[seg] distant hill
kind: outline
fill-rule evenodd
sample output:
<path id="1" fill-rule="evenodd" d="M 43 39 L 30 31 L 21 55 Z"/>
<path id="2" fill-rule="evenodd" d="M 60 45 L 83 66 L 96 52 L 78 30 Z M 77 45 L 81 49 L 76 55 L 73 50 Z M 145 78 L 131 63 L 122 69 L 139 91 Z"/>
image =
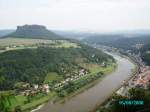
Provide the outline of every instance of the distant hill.
<path id="1" fill-rule="evenodd" d="M 0 30 L 0 38 L 9 34 L 15 31 L 16 30 Z"/>
<path id="2" fill-rule="evenodd" d="M 62 37 L 49 30 L 44 26 L 40 25 L 26 25 L 22 26 L 17 26 L 17 30 L 14 32 L 6 36 L 4 36 L 4 38 L 8 37 L 19 38 L 25 38 L 40 39 L 59 39 L 61 38 L 62 40 Z"/>
<path id="3" fill-rule="evenodd" d="M 114 34 L 110 35 L 110 34 L 99 35 L 95 35 L 91 36 L 91 35 L 88 37 L 82 40 L 82 41 L 86 42 L 90 44 L 98 44 L 102 45 L 111 46 L 118 48 L 120 48 L 126 50 L 130 50 L 135 53 L 139 53 L 139 51 L 141 52 L 141 56 L 144 62 L 148 65 L 150 65 L 150 35 L 147 31 L 147 33 L 143 32 L 144 33 L 135 34 L 134 32 L 131 36 L 131 32 L 129 36 L 129 34 L 119 34 L 121 35 L 117 34 L 119 35 Z"/>
<path id="4" fill-rule="evenodd" d="M 110 45 L 108 44 L 112 43 L 117 40 L 121 38 L 125 38 L 124 37 L 123 35 L 115 34 L 92 34 L 94 35 L 90 35 L 83 39 L 82 41 L 86 41 L 85 42 L 93 44 L 94 43 L 99 44 Z"/>
<path id="5" fill-rule="evenodd" d="M 150 35 L 141 35 L 131 38 L 121 38 L 117 40 L 112 43 L 111 42 L 111 46 L 118 47 L 116 48 L 121 48 L 127 50 L 132 50 L 136 48 L 134 46 L 138 44 L 142 44 L 145 45 L 149 43 L 150 41 Z"/>
<path id="6" fill-rule="evenodd" d="M 64 30 L 54 30 L 52 31 L 59 35 L 65 37 L 69 39 L 72 39 L 81 40 L 89 36 L 90 35 L 92 35 L 92 33 L 88 32 L 72 31 L 66 30 L 62 31 Z"/>
<path id="7" fill-rule="evenodd" d="M 129 35 L 119 34 L 121 35 L 117 34 L 119 35 L 115 34 L 110 35 L 108 34 L 109 35 L 105 34 L 107 35 L 103 34 L 105 35 L 100 35 L 90 36 L 84 39 L 83 41 L 93 44 L 95 43 L 98 44 L 106 45 L 115 47 L 125 49 L 125 50 L 134 49 L 133 45 L 134 47 L 137 44 L 142 44 L 144 45 L 149 43 L 150 41 L 150 34 L 142 34 L 132 36 L 134 35 L 131 36 L 133 37 L 129 37 Z"/>

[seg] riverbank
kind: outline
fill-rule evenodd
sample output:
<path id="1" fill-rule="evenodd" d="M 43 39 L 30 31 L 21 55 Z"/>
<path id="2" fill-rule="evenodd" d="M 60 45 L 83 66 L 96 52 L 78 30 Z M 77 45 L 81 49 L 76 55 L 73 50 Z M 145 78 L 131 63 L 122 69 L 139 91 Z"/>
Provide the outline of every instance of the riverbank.
<path id="1" fill-rule="evenodd" d="M 67 96 L 63 98 L 61 98 L 56 101 L 53 102 L 57 103 L 63 103 L 73 97 L 89 89 L 94 86 L 101 81 L 108 75 L 113 72 L 117 69 L 117 64 L 115 63 L 110 71 L 107 72 L 99 78 L 86 85 L 82 87 L 76 91 Z"/>
<path id="2" fill-rule="evenodd" d="M 48 111 L 57 112 L 86 112 L 90 111 L 95 108 L 95 106 L 99 103 L 101 103 L 105 101 L 114 91 L 115 90 L 121 85 L 124 80 L 131 76 L 131 69 L 133 68 L 133 64 L 128 60 L 119 56 L 115 55 L 114 56 L 117 61 L 118 67 L 114 72 L 109 75 L 107 75 L 104 79 L 100 81 L 90 88 L 85 91 L 81 92 L 81 93 L 74 96 L 62 103 L 63 102 L 56 102 L 55 104 L 51 104 L 50 102 L 44 106 L 44 107 L 37 111 L 38 112 L 50 112 Z"/>
<path id="3" fill-rule="evenodd" d="M 105 71 L 103 75 L 99 78 L 84 86 L 80 88 L 76 91 L 72 93 L 71 93 L 65 97 L 64 98 L 60 97 L 59 98 L 56 94 L 55 96 L 56 97 L 52 99 L 48 102 L 55 103 L 63 103 L 68 100 L 77 95 L 87 90 L 95 85 L 99 82 L 105 77 L 116 70 L 117 66 L 117 64 L 115 63 L 113 63 L 108 71 L 107 69 L 105 70 L 103 70 L 104 72 Z M 46 104 L 46 103 L 48 100 L 44 103 Z M 98 72 L 102 71 L 102 70 L 101 70 Z M 32 110 L 32 109 L 33 108 L 29 109 Z"/>
<path id="4" fill-rule="evenodd" d="M 116 53 L 122 57 L 126 58 L 127 59 L 131 62 L 133 63 L 134 67 L 131 72 L 131 77 L 130 77 L 123 81 L 126 82 L 127 82 L 131 80 L 136 74 L 139 68 L 138 64 L 133 60 L 129 57 L 125 55 L 118 53 Z M 103 107 L 109 103 L 112 98 L 114 94 L 119 88 L 123 87 L 123 85 L 121 85 L 115 90 L 114 91 L 110 97 L 105 100 L 105 101 L 100 104 L 97 104 L 93 110 L 89 112 L 97 112 L 98 108 Z"/>

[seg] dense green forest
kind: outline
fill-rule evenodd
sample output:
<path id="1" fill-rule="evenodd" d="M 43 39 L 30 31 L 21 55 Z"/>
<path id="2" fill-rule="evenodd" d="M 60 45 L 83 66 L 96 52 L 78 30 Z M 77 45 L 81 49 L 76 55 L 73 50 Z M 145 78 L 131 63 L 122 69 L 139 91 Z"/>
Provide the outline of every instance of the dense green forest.
<path id="1" fill-rule="evenodd" d="M 145 63 L 149 65 L 150 65 L 150 43 L 148 44 L 147 44 L 140 50 L 141 52 L 142 58 Z"/>
<path id="2" fill-rule="evenodd" d="M 121 35 L 117 34 L 119 35 L 98 35 L 90 36 L 84 39 L 83 41 L 85 41 L 89 43 L 90 43 L 94 44 L 93 43 L 105 45 L 110 46 L 116 47 L 117 48 L 121 48 L 127 50 L 135 50 L 135 48 L 133 46 L 137 44 L 148 44 L 150 41 L 150 36 L 149 34 L 145 35 L 136 35 L 132 37 L 129 38 L 127 35 L 123 35 L 119 34 Z"/>
<path id="3" fill-rule="evenodd" d="M 65 74 L 70 73 L 76 69 L 80 67 L 77 61 L 75 60 L 80 59 L 84 59 L 85 64 L 86 63 L 96 63 L 101 64 L 102 62 L 106 62 L 109 60 L 115 61 L 112 57 L 100 51 L 88 46 L 84 45 L 79 45 L 82 47 L 78 48 L 54 48 L 40 47 L 36 49 L 28 49 L 20 50 L 8 51 L 0 54 L 0 89 L 3 90 L 13 89 L 16 82 L 27 82 L 32 84 L 35 83 L 39 84 L 43 83 L 45 77 L 47 73 L 51 72 L 55 72 L 63 76 L 61 77 L 66 77 Z"/>

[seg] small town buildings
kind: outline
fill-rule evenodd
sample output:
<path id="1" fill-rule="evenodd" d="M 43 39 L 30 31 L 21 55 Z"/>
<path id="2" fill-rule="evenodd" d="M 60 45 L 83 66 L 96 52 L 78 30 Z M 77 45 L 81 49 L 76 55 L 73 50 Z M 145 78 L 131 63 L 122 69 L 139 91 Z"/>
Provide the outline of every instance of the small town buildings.
<path id="1" fill-rule="evenodd" d="M 43 91 L 47 93 L 49 93 L 50 92 L 49 87 L 49 85 L 48 84 L 44 84 L 43 87 Z"/>
<path id="2" fill-rule="evenodd" d="M 29 88 L 30 86 L 30 84 L 29 83 L 25 83 L 21 86 L 24 88 Z"/>
<path id="3" fill-rule="evenodd" d="M 130 83 L 132 87 L 136 87 L 140 88 L 147 89 L 150 87 L 150 67 L 146 66 L 144 67 L 142 67 L 140 68 L 141 72 L 140 74 L 136 74 L 136 76 L 132 79 L 131 83 Z"/>
<path id="4" fill-rule="evenodd" d="M 104 61 L 101 65 L 103 68 L 105 66 L 105 62 Z"/>
<path id="5" fill-rule="evenodd" d="M 124 97 L 129 97 L 129 89 L 131 89 L 127 86 L 124 86 L 120 88 L 116 93 L 117 94 Z"/>
<path id="6" fill-rule="evenodd" d="M 33 86 L 36 91 L 39 87 L 38 84 L 36 84 L 34 85 Z"/>
<path id="7" fill-rule="evenodd" d="M 21 91 L 21 95 L 27 96 L 30 95 L 31 90 L 26 90 L 22 92 Z"/>

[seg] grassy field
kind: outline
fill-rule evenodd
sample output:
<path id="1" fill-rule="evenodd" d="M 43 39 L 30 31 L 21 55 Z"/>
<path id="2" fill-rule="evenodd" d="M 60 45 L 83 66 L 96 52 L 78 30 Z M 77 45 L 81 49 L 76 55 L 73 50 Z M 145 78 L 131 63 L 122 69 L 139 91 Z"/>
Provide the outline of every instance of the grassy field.
<path id="1" fill-rule="evenodd" d="M 101 67 L 100 65 L 94 64 L 87 64 L 85 65 L 84 63 L 84 67 L 89 69 L 90 70 L 90 74 L 84 76 L 75 82 L 80 82 L 81 81 L 89 78 L 93 76 L 94 75 L 95 75 L 100 72 L 104 74 L 103 76 L 102 74 L 102 77 L 105 76 L 105 75 L 110 73 L 114 71 L 117 65 L 114 63 L 110 64 L 109 66 L 105 67 Z"/>
<path id="2" fill-rule="evenodd" d="M 15 96 L 15 99 L 12 99 L 10 100 L 11 104 L 11 108 L 12 110 L 17 106 L 19 105 L 23 111 L 26 110 L 32 109 L 38 106 L 39 105 L 40 105 L 48 101 L 53 98 L 56 94 L 55 92 L 51 92 L 47 95 L 42 93 L 40 93 L 37 95 L 33 97 L 32 98 L 30 103 L 24 103 L 27 102 L 27 97 L 22 95 L 19 95 Z"/>
<path id="3" fill-rule="evenodd" d="M 111 73 L 114 69 L 116 67 L 116 63 L 112 63 L 106 67 L 103 67 L 97 64 L 90 63 L 90 64 L 85 63 L 81 63 L 80 65 L 85 68 L 90 70 L 91 74 L 98 73 L 99 72 L 103 72 L 105 74 Z"/>
<path id="4" fill-rule="evenodd" d="M 62 77 L 55 72 L 50 72 L 50 74 L 49 72 L 45 78 L 44 83 L 48 83 L 54 81 L 59 81 L 63 79 Z"/>
<path id="5" fill-rule="evenodd" d="M 7 38 L 3 39 L 0 39 L 0 46 L 5 46 L 18 45 L 22 44 L 25 45 L 30 45 L 40 43 L 51 43 L 52 41 L 53 40 L 49 40 L 35 39 L 27 39 L 13 38 Z"/>
<path id="6" fill-rule="evenodd" d="M 117 66 L 117 64 L 115 63 L 113 63 L 109 65 L 105 68 L 101 68 L 99 69 L 101 73 L 102 71 L 104 74 L 108 74 L 114 71 Z"/>
<path id="7" fill-rule="evenodd" d="M 51 40 L 37 39 L 28 39 L 14 38 L 6 38 L 4 39 L 0 39 L 0 45 L 1 47 L 6 46 L 17 46 L 21 45 L 28 46 L 34 45 L 42 43 L 47 44 L 55 44 L 50 46 L 48 47 L 65 47 L 63 48 L 75 47 L 73 48 L 80 47 L 75 43 L 73 43 L 66 40 Z"/>
<path id="8" fill-rule="evenodd" d="M 51 92 L 53 93 L 48 93 L 50 94 L 46 95 L 45 96 L 38 99 L 37 98 L 33 100 L 29 103 L 22 106 L 22 110 L 31 109 L 38 106 L 39 105 L 40 105 L 48 101 L 53 98 L 56 94 L 55 92 Z"/>

